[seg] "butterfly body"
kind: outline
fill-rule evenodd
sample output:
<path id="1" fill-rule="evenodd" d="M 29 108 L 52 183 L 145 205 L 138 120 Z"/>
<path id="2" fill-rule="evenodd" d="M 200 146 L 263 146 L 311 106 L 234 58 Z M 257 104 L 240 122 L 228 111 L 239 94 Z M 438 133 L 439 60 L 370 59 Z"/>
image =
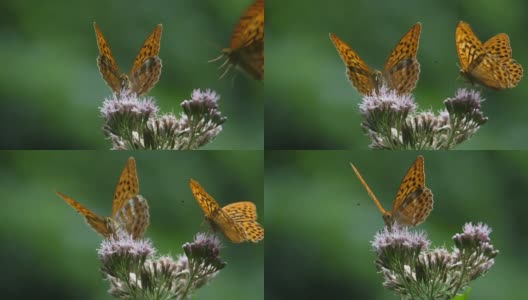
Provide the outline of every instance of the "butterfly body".
<path id="1" fill-rule="evenodd" d="M 515 87 L 521 79 L 523 74 L 522 66 L 512 58 L 512 52 L 508 35 L 504 33 L 497 34 L 484 43 L 479 40 L 467 23 L 460 21 L 457 26 L 455 33 L 455 42 L 456 50 L 460 65 L 460 74 L 472 84 L 477 84 L 498 90 Z"/>
<path id="2" fill-rule="evenodd" d="M 354 87 L 360 94 L 365 95 L 377 94 L 384 84 L 389 90 L 395 91 L 399 94 L 405 94 L 410 93 L 414 89 L 419 78 L 420 69 L 420 65 L 416 57 L 421 29 L 421 23 L 416 23 L 399 41 L 389 55 L 382 71 L 370 69 L 358 55 L 345 43 L 332 33 L 329 34 L 330 38 L 346 67 L 346 74 L 349 80 Z"/>
<path id="3" fill-rule="evenodd" d="M 256 207 L 252 202 L 248 201 L 237 202 L 229 204 L 221 208 L 216 201 L 194 180 L 191 178 L 189 183 L 192 193 L 203 212 L 207 221 L 214 230 L 222 232 L 227 239 L 234 243 L 239 243 L 249 241 L 256 243 L 264 238 L 264 230 L 257 221 Z"/>
<path id="4" fill-rule="evenodd" d="M 220 67 L 227 66 L 225 72 L 220 76 L 222 77 L 228 72 L 231 67 L 238 67 L 244 70 L 256 80 L 264 80 L 264 0 L 256 0 L 252 5 L 247 8 L 245 12 L 239 20 L 233 32 L 230 40 L 229 47 L 222 50 L 222 54 L 218 59 L 224 57 L 228 59 Z"/>
<path id="5" fill-rule="evenodd" d="M 149 207 L 146 199 L 139 194 L 138 182 L 135 165 L 135 161 L 132 157 L 127 160 L 126 165 L 122 171 L 115 189 L 111 217 L 107 217 L 103 218 L 98 216 L 90 210 L 68 196 L 57 191 L 57 195 L 84 217 L 87 224 L 95 231 L 105 238 L 116 237 L 119 232 L 124 232 L 130 235 L 134 239 L 141 238 L 149 224 Z"/>
<path id="6" fill-rule="evenodd" d="M 94 30 L 96 34 L 96 38 L 99 51 L 99 55 L 97 59 L 98 68 L 104 80 L 114 93 L 118 93 L 124 90 L 132 91 L 138 95 L 142 95 L 146 93 L 158 82 L 161 72 L 162 65 L 161 60 L 158 55 L 160 46 L 160 42 L 162 30 L 162 25 L 158 24 L 145 41 L 136 57 L 132 67 L 128 74 L 120 73 L 109 47 L 97 24 L 94 21 Z"/>
<path id="7" fill-rule="evenodd" d="M 358 178 L 377 207 L 382 214 L 385 223 L 389 228 L 395 222 L 404 226 L 416 226 L 423 222 L 428 216 L 432 210 L 433 206 L 433 196 L 431 191 L 425 185 L 424 161 L 422 156 L 418 156 L 407 172 L 402 181 L 395 197 L 391 211 L 385 211 L 358 171 L 352 163 L 351 165 Z"/>

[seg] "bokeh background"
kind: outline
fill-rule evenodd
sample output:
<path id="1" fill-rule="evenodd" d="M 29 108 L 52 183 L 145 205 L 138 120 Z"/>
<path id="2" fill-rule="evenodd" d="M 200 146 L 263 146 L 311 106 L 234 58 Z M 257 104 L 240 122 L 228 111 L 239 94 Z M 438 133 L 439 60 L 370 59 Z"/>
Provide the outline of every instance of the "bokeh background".
<path id="1" fill-rule="evenodd" d="M 0 284 L 3 299 L 114 299 L 106 293 L 108 286 L 100 274 L 96 250 L 102 239 L 86 224 L 81 216 L 56 195 L 55 191 L 63 192 L 101 216 L 109 216 L 111 209 L 111 203 L 117 179 L 129 155 L 135 156 L 141 194 L 150 202 L 150 225 L 146 233 L 158 250 L 158 254 L 183 255 L 182 244 L 191 241 L 196 233 L 208 230 L 203 214 L 191 193 L 188 182 L 191 177 L 198 181 L 221 206 L 237 201 L 248 200 L 256 203 L 259 222 L 266 228 L 263 200 L 263 153 L 259 151 L 156 152 L 63 151 L 2 151 L 0 155 L 0 196 L 4 204 L 0 210 L 0 264 L 4 271 L 0 273 Z M 264 299 L 264 242 L 233 244 L 222 238 L 223 246 L 220 253 L 227 265 L 211 283 L 199 289 L 192 299 Z"/>
<path id="2" fill-rule="evenodd" d="M 458 74 L 458 59 L 455 52 L 454 37 L 456 24 L 460 19 L 468 22 L 479 38 L 484 41 L 496 34 L 503 32 L 509 34 L 514 58 L 528 69 L 528 40 L 524 31 L 528 26 L 528 2 L 521 0 L 448 0 L 444 1 L 424 0 L 404 0 L 400 1 L 366 0 L 351 1 L 347 0 L 311 1 L 290 0 L 287 5 L 280 1 L 268 1 L 266 5 L 266 75 L 265 139 L 266 149 L 368 149 L 369 140 L 361 131 L 358 104 L 362 99 L 346 78 L 344 65 L 328 36 L 331 31 L 345 42 L 372 68 L 382 69 L 386 58 L 404 33 L 416 22 L 422 22 L 422 29 L 418 57 L 421 67 L 420 79 L 414 93 L 420 109 L 436 111 L 444 108 L 443 100 L 454 95 L 458 88 L 469 87 Z M 483 111 L 490 119 L 471 140 L 459 145 L 457 149 L 528 149 L 528 139 L 524 138 L 528 128 L 526 113 L 528 109 L 528 81 L 525 77 L 516 88 L 499 92 L 483 90 L 484 102 Z"/>
<path id="3" fill-rule="evenodd" d="M 484 222 L 492 228 L 491 242 L 500 252 L 488 274 L 471 283 L 470 299 L 524 299 L 528 279 L 526 250 L 528 229 L 527 211 L 528 177 L 528 153 L 516 151 L 401 152 L 343 151 L 267 151 L 265 162 L 265 208 L 267 224 L 265 287 L 266 299 L 398 299 L 396 295 L 382 287 L 382 277 L 377 273 L 374 263 L 375 256 L 370 244 L 376 232 L 383 227 L 382 217 L 351 169 L 350 161 L 356 166 L 385 209 L 390 209 L 401 180 L 419 153 L 425 158 L 426 186 L 430 188 L 434 196 L 434 208 L 426 221 L 416 229 L 426 231 L 434 246 L 453 247 L 452 236 L 461 231 L 465 222 Z"/>
<path id="4" fill-rule="evenodd" d="M 92 22 L 96 21 L 109 45 L 121 72 L 128 72 L 143 42 L 158 23 L 163 24 L 160 55 L 163 65 L 160 81 L 148 94 L 155 98 L 162 112 L 181 112 L 180 103 L 189 97 L 194 89 L 213 89 L 221 95 L 219 104 L 220 110 L 228 119 L 221 134 L 205 149 L 262 149 L 264 142 L 263 134 L 264 84 L 253 80 L 241 72 L 234 72 L 219 81 L 221 61 L 206 63 L 219 55 L 222 48 L 227 47 L 232 31 L 251 0 L 200 1 L 182 0 L 127 1 L 123 0 L 78 2 L 51 0 L 47 2 L 6 0 L 0 2 L 0 55 L 5 61 L 3 69 L 0 73 L 0 126 L 9 129 L 4 131 L 0 140 L 0 149 L 108 149 L 112 146 L 105 140 L 101 129 L 102 123 L 98 108 L 111 93 L 99 73 L 96 63 L 98 52 Z"/>

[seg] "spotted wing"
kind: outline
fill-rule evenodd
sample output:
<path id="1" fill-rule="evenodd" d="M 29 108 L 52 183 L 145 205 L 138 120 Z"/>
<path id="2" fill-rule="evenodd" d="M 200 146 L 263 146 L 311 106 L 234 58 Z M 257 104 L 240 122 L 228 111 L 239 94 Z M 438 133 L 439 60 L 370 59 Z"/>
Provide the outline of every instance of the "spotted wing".
<path id="1" fill-rule="evenodd" d="M 476 36 L 468 24 L 462 21 L 460 21 L 457 26 L 455 33 L 455 40 L 456 50 L 460 65 L 460 67 L 463 71 L 468 72 L 476 65 L 480 63 L 483 59 L 486 53 L 480 40 Z"/>
<path id="2" fill-rule="evenodd" d="M 157 56 L 147 58 L 139 68 L 135 72 L 130 75 L 130 79 L 133 91 L 138 95 L 142 95 L 146 93 L 152 89 L 158 81 L 160 77 L 162 65 L 161 59 Z"/>
<path id="3" fill-rule="evenodd" d="M 101 235 L 106 238 L 111 234 L 109 233 L 105 223 L 104 219 L 98 216 L 91 211 L 90 210 L 66 195 L 59 192 L 55 193 L 60 197 L 69 205 L 73 208 L 80 214 L 83 216 L 87 224 L 94 230 Z"/>
<path id="4" fill-rule="evenodd" d="M 502 85 L 509 88 L 516 86 L 523 76 L 523 71 L 522 66 L 513 59 L 512 58 L 512 52 L 508 35 L 504 33 L 500 33 L 486 41 L 483 46 L 487 52 L 497 59 L 497 68 L 501 69 L 495 72 L 498 82 L 506 82 Z"/>
<path id="5" fill-rule="evenodd" d="M 102 33 L 95 22 L 93 24 L 97 43 L 99 51 L 99 55 L 97 58 L 97 62 L 100 73 L 103 78 L 107 84 L 115 93 L 119 92 L 122 88 L 121 84 L 120 75 L 117 65 L 113 57 L 110 49 Z"/>
<path id="6" fill-rule="evenodd" d="M 421 23 L 416 23 L 399 41 L 391 52 L 386 61 L 383 71 L 385 81 L 390 89 L 396 91 L 400 94 L 410 93 L 415 87 L 419 78 L 420 70 L 420 65 L 416 57 L 418 49 L 421 27 Z"/>
<path id="7" fill-rule="evenodd" d="M 199 183 L 191 178 L 189 182 L 190 187 L 194 197 L 202 210 L 206 218 L 210 217 L 215 212 L 220 210 L 218 203 L 201 187 Z"/>
<path id="8" fill-rule="evenodd" d="M 418 156 L 415 161 L 408 170 L 401 183 L 394 201 L 391 213 L 394 219 L 399 223 L 403 225 L 416 225 L 424 221 L 432 209 L 433 200 L 432 195 L 429 189 L 425 187 L 425 183 L 424 160 L 422 156 Z"/>
<path id="9" fill-rule="evenodd" d="M 512 58 L 512 53 L 510 43 L 508 35 L 504 33 L 500 33 L 492 37 L 487 41 L 483 44 L 483 48 L 488 52 L 498 58 Z"/>
<path id="10" fill-rule="evenodd" d="M 136 170 L 135 158 L 129 157 L 121 173 L 117 184 L 115 189 L 112 206 L 112 218 L 115 219 L 117 212 L 123 208 L 128 200 L 133 198 L 138 195 L 139 191 L 139 185 Z"/>
<path id="11" fill-rule="evenodd" d="M 149 224 L 149 208 L 147 200 L 141 195 L 137 195 L 126 201 L 123 207 L 118 211 L 114 217 L 114 221 L 118 228 L 124 230 L 131 235 L 133 239 L 137 239 L 142 237 L 147 228 Z"/>
<path id="12" fill-rule="evenodd" d="M 245 201 L 241 202 L 232 203 L 223 207 L 222 210 L 224 210 L 235 223 L 244 233 L 246 240 L 253 242 L 258 242 L 264 238 L 264 230 L 260 224 L 256 221 L 257 217 L 256 208 L 253 202 Z"/>
<path id="13" fill-rule="evenodd" d="M 346 67 L 346 73 L 348 78 L 352 84 L 355 88 L 360 94 L 365 95 L 371 94 L 374 90 L 374 86 L 372 81 L 373 73 L 369 68 L 357 54 L 345 43 L 336 36 L 330 32 L 329 36 L 342 60 Z"/>
<path id="14" fill-rule="evenodd" d="M 248 240 L 244 229 L 240 224 L 236 222 L 229 216 L 227 212 L 222 209 L 218 209 L 210 215 L 207 219 L 213 230 L 222 232 L 223 235 L 233 243 L 240 243 Z"/>
<path id="15" fill-rule="evenodd" d="M 162 31 L 162 25 L 158 24 L 147 38 L 137 54 L 132 67 L 129 73 L 129 76 L 132 83 L 132 88 L 135 93 L 139 95 L 146 93 L 156 84 L 159 79 L 161 72 L 161 60 L 158 56 Z"/>

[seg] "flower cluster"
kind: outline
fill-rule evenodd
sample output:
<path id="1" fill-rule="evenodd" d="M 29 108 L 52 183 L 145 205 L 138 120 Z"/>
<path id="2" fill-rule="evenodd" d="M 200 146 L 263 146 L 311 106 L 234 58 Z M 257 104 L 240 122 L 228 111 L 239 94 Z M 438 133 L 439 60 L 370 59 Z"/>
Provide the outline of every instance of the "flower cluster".
<path id="1" fill-rule="evenodd" d="M 383 86 L 379 92 L 365 96 L 359 106 L 360 113 L 365 120 L 360 124 L 371 141 L 370 147 L 374 149 L 450 149 L 473 136 L 481 126 L 488 121 L 481 110 L 481 104 L 483 100 L 478 92 L 459 89 L 454 98 L 449 98 L 444 101 L 446 109 L 436 114 L 426 111 L 417 113 L 417 106 L 412 95 L 408 94 L 401 95 Z"/>
<path id="2" fill-rule="evenodd" d="M 462 233 L 454 235 L 455 249 L 451 252 L 443 248 L 429 249 L 430 243 L 424 232 L 411 233 L 407 227 L 401 227 L 396 224 L 390 229 L 386 228 L 375 235 L 372 246 L 376 255 L 376 267 L 384 278 L 383 286 L 393 291 L 402 297 L 407 296 L 413 299 L 451 299 L 467 287 L 471 281 L 485 274 L 494 265 L 494 259 L 498 254 L 491 244 L 489 236 L 491 229 L 486 225 L 480 223 L 476 225 L 466 223 Z"/>
<path id="3" fill-rule="evenodd" d="M 186 299 L 196 290 L 212 280 L 226 265 L 219 256 L 220 242 L 216 237 L 200 233 L 195 237 L 194 241 L 183 245 L 185 255 L 179 255 L 176 260 L 169 256 L 155 257 L 156 250 L 149 240 L 133 240 L 130 236 L 120 235 L 116 238 L 111 238 L 103 241 L 98 251 L 98 255 L 102 264 L 101 271 L 110 284 L 109 293 L 115 297 L 123 299 Z"/>
<path id="4" fill-rule="evenodd" d="M 105 135 L 112 143 L 112 149 L 127 150 L 149 149 L 176 150 L 183 150 L 196 149 L 212 141 L 222 130 L 222 125 L 226 120 L 218 109 L 218 101 L 220 97 L 213 91 L 208 90 L 204 91 L 198 90 L 193 91 L 190 100 L 184 100 L 181 104 L 183 111 L 178 118 L 173 114 L 158 115 L 159 110 L 152 97 L 140 98 L 134 93 L 124 90 L 119 95 L 115 94 L 105 100 L 100 110 L 104 122 L 103 129 Z"/>

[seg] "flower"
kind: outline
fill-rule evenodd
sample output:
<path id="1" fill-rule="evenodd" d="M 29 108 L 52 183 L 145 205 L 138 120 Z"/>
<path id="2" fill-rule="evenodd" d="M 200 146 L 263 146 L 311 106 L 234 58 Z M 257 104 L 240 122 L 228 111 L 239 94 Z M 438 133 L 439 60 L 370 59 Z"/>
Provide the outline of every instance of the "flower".
<path id="1" fill-rule="evenodd" d="M 219 135 L 222 130 L 222 125 L 226 120 L 218 109 L 219 94 L 211 90 L 194 90 L 191 95 L 191 99 L 183 101 L 181 105 L 183 112 L 178 118 L 173 114 L 165 114 L 158 116 L 159 109 L 155 103 L 154 98 L 140 98 L 134 93 L 124 91 L 105 100 L 100 110 L 104 121 L 103 130 L 106 136 L 112 143 L 112 149 L 124 150 L 129 149 L 148 149 L 171 150 L 196 149 L 210 142 Z"/>

